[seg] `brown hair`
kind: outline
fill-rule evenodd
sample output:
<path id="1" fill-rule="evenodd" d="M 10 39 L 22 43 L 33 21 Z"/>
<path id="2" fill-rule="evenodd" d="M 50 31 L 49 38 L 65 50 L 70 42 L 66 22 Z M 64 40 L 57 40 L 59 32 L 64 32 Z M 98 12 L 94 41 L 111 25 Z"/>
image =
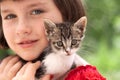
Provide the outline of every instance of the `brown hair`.
<path id="1" fill-rule="evenodd" d="M 53 0 L 55 4 L 60 11 L 62 15 L 64 21 L 76 22 L 80 17 L 85 16 L 85 10 L 81 1 L 82 0 Z M 0 14 L 0 48 L 8 48 L 8 45 L 4 37 L 2 29 L 2 19 Z M 0 2 L 4 1 L 5 0 L 0 0 Z M 14 0 L 12 1 L 16 1 L 18 0 Z"/>

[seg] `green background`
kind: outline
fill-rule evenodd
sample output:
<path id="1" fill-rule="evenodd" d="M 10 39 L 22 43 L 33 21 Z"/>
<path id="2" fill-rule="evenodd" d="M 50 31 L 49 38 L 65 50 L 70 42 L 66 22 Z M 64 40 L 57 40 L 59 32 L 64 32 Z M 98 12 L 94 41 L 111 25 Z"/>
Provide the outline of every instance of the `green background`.
<path id="1" fill-rule="evenodd" d="M 107 76 L 107 80 L 120 80 L 120 0 L 82 0 L 85 1 L 85 5 L 87 13 L 88 19 L 88 23 L 87 27 L 86 36 L 83 43 L 81 50 L 79 51 L 80 55 L 86 59 L 90 64 L 95 65 L 102 75 L 103 74 L 106 78 Z"/>

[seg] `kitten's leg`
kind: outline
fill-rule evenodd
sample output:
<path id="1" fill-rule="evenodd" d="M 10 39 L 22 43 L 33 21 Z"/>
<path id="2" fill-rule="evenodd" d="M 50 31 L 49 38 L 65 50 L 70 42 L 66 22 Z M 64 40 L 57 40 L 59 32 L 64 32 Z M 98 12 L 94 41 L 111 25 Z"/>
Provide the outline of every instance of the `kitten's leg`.
<path id="1" fill-rule="evenodd" d="M 38 80 L 44 76 L 46 72 L 46 67 L 43 62 L 42 64 L 38 70 L 37 70 L 35 75 L 36 79 L 37 80 L 38 78 Z"/>
<path id="2" fill-rule="evenodd" d="M 75 54 L 74 62 L 76 65 L 77 66 L 83 66 L 88 65 L 90 64 L 77 54 Z"/>

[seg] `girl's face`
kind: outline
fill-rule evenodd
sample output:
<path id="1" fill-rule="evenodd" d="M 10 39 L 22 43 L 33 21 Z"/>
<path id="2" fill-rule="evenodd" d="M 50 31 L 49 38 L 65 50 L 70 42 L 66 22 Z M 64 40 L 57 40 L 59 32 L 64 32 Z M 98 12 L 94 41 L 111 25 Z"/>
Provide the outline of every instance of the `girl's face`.
<path id="1" fill-rule="evenodd" d="M 25 60 L 27 60 L 29 61 L 34 59 L 38 57 L 48 44 L 48 42 L 45 33 L 44 25 L 43 20 L 47 18 L 48 19 L 50 19 L 56 23 L 62 22 L 62 16 L 60 12 L 55 5 L 53 1 L 54 0 L 23 0 L 13 1 L 7 0 L 0 3 L 1 7 L 1 14 L 2 18 L 3 32 L 6 40 L 10 48 L 18 55 Z"/>

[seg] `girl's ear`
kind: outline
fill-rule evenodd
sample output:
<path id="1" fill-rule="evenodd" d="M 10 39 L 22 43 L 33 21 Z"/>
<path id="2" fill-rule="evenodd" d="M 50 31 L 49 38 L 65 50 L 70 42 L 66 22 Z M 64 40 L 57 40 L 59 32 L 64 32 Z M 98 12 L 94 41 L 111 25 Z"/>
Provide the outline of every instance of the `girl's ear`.
<path id="1" fill-rule="evenodd" d="M 74 23 L 74 28 L 78 29 L 83 32 L 85 31 L 87 23 L 87 19 L 86 16 L 84 16 L 79 19 L 79 20 Z"/>

